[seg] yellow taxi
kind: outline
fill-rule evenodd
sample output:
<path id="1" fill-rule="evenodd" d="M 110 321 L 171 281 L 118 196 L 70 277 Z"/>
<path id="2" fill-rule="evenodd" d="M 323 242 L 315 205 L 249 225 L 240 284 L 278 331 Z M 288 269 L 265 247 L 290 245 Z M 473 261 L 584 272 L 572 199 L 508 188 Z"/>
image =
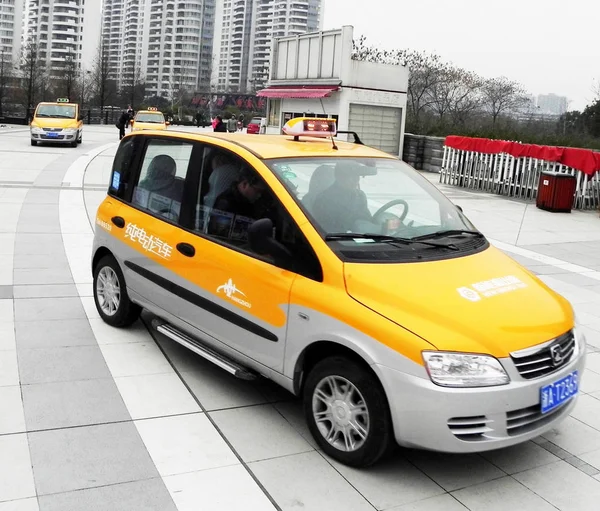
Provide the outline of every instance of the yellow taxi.
<path id="1" fill-rule="evenodd" d="M 146 110 L 138 111 L 132 121 L 132 131 L 151 130 L 166 130 L 169 122 L 165 120 L 163 113 L 159 111 L 154 107 L 150 107 Z"/>
<path id="2" fill-rule="evenodd" d="M 98 209 L 91 265 L 95 303 L 102 320 L 117 328 L 133 324 L 143 307 L 155 315 L 151 328 L 241 379 L 267 377 L 302 399 L 307 424 L 317 443 L 328 455 L 347 465 L 362 467 L 375 463 L 394 441 L 403 446 L 458 453 L 496 449 L 524 442 L 553 428 L 570 413 L 576 402 L 586 355 L 585 338 L 577 327 L 571 305 L 522 266 L 491 245 L 462 212 L 423 176 L 398 158 L 362 144 L 358 133 L 338 132 L 333 120 L 296 118 L 283 127 L 284 134 L 260 136 L 218 133 L 134 133 L 122 140 L 116 153 L 107 196 Z"/>
<path id="3" fill-rule="evenodd" d="M 66 98 L 60 98 L 55 102 L 42 102 L 37 105 L 30 126 L 30 133 L 31 145 L 34 146 L 41 142 L 48 142 L 66 144 L 70 144 L 73 148 L 82 142 L 83 126 L 83 119 L 77 103 L 72 103 Z"/>

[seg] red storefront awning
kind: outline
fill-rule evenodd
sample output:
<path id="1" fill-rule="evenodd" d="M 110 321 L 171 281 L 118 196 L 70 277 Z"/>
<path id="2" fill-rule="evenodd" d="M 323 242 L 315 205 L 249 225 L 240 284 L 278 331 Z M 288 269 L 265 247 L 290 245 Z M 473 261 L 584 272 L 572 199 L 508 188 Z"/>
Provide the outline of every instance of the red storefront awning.
<path id="1" fill-rule="evenodd" d="M 328 97 L 333 92 L 339 90 L 339 86 L 308 86 L 304 87 L 292 86 L 280 86 L 276 87 L 269 87 L 257 92 L 257 96 L 271 98 L 295 98 L 299 99 L 312 98 L 321 98 Z"/>

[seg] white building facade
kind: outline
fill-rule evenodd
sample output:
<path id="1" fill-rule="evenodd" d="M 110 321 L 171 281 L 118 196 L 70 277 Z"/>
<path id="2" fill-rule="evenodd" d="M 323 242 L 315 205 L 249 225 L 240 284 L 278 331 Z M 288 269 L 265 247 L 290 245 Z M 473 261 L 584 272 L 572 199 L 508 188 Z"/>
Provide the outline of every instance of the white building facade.
<path id="1" fill-rule="evenodd" d="M 204 84 L 208 85 L 210 81 L 215 10 L 215 0 L 105 0 L 102 21 L 103 45 L 108 48 L 108 56 L 111 76 L 117 83 L 118 89 L 126 89 L 136 83 L 145 82 L 147 96 L 171 97 L 175 90 L 185 89 L 193 91 Z"/>
<path id="2" fill-rule="evenodd" d="M 212 76 L 212 87 L 218 91 L 249 92 L 262 88 L 267 80 L 273 38 L 291 35 L 297 35 L 320 30 L 322 23 L 322 0 L 219 0 L 218 10 L 219 16 L 216 26 L 214 45 L 215 63 Z"/>
<path id="3" fill-rule="evenodd" d="M 20 55 L 22 31 L 23 0 L 0 0 L 0 53 L 3 63 L 17 62 Z"/>
<path id="4" fill-rule="evenodd" d="M 402 66 L 352 60 L 353 27 L 346 26 L 340 29 L 281 38 L 276 41 L 270 67 L 270 79 L 266 88 L 258 91 L 258 96 L 268 98 L 267 115 L 267 132 L 277 134 L 288 120 L 296 117 L 307 116 L 334 118 L 340 131 L 353 131 L 359 136 L 363 143 L 401 157 L 404 141 L 409 70 Z"/>
<path id="5" fill-rule="evenodd" d="M 78 69 L 90 69 L 99 43 L 101 3 L 97 0 L 26 0 L 24 7 L 22 47 L 26 47 L 31 42 L 37 45 L 39 60 L 52 77 L 61 78 L 60 71 L 65 68 L 66 61 L 72 59 L 75 63 Z"/>

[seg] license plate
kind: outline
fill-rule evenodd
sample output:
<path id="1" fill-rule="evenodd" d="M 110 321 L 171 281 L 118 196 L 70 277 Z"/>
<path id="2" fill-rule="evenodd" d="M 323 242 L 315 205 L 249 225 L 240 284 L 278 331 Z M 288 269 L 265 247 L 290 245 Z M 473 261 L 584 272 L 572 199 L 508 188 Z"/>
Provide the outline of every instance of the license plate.
<path id="1" fill-rule="evenodd" d="M 58 133 L 52 132 L 48 132 L 47 135 L 47 137 L 51 138 L 55 138 L 58 137 Z"/>
<path id="2" fill-rule="evenodd" d="M 540 396 L 541 398 L 541 412 L 546 413 L 554 409 L 570 399 L 571 398 L 578 393 L 578 372 L 575 371 L 557 381 L 547 385 L 541 388 Z"/>

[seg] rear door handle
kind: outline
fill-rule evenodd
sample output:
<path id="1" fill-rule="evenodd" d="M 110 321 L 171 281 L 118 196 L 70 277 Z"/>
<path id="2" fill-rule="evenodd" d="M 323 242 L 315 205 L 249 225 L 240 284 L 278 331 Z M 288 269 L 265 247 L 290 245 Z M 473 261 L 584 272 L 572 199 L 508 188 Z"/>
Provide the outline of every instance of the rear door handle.
<path id="1" fill-rule="evenodd" d="M 111 220 L 113 223 L 115 225 L 120 228 L 123 228 L 125 225 L 125 221 L 122 217 L 118 216 L 114 216 L 116 217 L 112 217 Z"/>
<path id="2" fill-rule="evenodd" d="M 194 257 L 195 253 L 195 248 L 191 244 L 185 243 L 181 243 L 177 244 L 176 249 L 185 256 L 188 257 Z"/>

